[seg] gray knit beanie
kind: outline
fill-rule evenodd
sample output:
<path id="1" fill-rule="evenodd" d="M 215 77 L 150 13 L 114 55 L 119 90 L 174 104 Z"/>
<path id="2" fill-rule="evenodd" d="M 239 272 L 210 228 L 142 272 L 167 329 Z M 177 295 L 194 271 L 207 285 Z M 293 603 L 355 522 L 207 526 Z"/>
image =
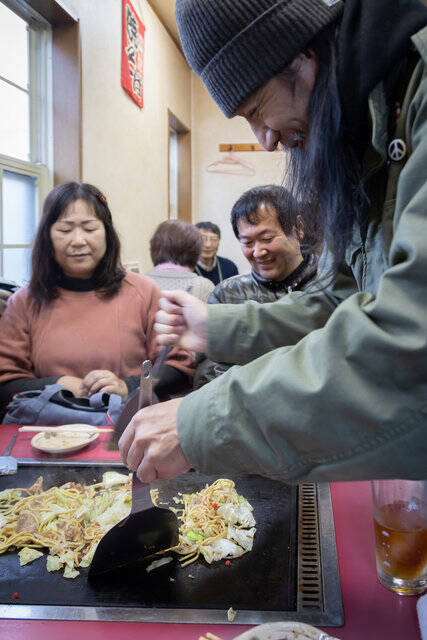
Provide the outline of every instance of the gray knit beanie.
<path id="1" fill-rule="evenodd" d="M 343 1 L 336 0 L 176 0 L 175 13 L 183 49 L 188 62 L 192 68 L 201 78 L 213 98 L 228 118 L 232 117 L 241 103 L 270 78 L 279 73 L 296 57 L 319 32 L 338 18 L 343 11 Z"/>

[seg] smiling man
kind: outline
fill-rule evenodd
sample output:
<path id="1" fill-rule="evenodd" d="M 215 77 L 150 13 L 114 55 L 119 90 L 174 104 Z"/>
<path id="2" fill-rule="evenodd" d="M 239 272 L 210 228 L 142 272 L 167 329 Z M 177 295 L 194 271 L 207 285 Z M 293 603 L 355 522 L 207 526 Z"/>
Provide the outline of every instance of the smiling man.
<path id="1" fill-rule="evenodd" d="M 211 304 L 240 304 L 252 299 L 260 303 L 273 302 L 292 291 L 305 290 L 316 274 L 317 257 L 314 251 L 309 250 L 303 254 L 301 245 L 304 235 L 302 220 L 286 204 L 288 194 L 283 187 L 272 185 L 251 188 L 241 196 L 234 205 L 231 212 L 231 222 L 235 236 L 239 241 L 243 254 L 251 266 L 251 272 L 228 278 L 216 286 L 208 301 Z M 215 362 L 207 358 L 203 358 L 198 365 L 194 381 L 194 389 L 199 388 L 227 370 L 230 365 Z"/>

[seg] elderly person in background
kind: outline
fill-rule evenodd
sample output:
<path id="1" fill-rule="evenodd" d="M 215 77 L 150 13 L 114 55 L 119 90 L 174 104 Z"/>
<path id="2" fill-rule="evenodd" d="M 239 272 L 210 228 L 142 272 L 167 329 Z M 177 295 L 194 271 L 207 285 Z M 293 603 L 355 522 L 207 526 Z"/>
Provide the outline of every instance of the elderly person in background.
<path id="1" fill-rule="evenodd" d="M 244 117 L 265 149 L 273 152 L 279 144 L 289 149 L 287 185 L 295 201 L 305 205 L 299 210 L 307 234 L 316 220 L 327 250 L 327 261 L 321 260 L 321 288 L 311 292 L 294 292 L 270 304 L 205 305 L 185 292 L 172 292 L 162 301 L 155 325 L 161 344 L 175 344 L 207 354 L 214 360 L 240 364 L 184 398 L 138 411 L 120 441 L 122 459 L 144 481 L 181 474 L 192 467 L 205 474 L 257 473 L 285 481 L 346 481 L 395 478 L 426 479 L 427 471 L 427 8 L 418 0 L 253 0 L 244 3 L 233 0 L 176 0 L 176 13 L 184 54 L 226 116 Z"/>
<path id="2" fill-rule="evenodd" d="M 287 194 L 283 186 L 267 185 L 253 188 L 245 192 L 234 205 L 231 212 L 231 222 L 234 233 L 240 244 L 243 254 L 251 266 L 251 273 L 234 276 L 218 284 L 208 300 L 209 304 L 240 304 L 250 300 L 261 303 L 272 302 L 293 291 L 305 290 L 316 275 L 317 257 L 311 249 L 303 256 L 301 245 L 304 239 L 304 231 L 301 217 L 296 215 L 287 205 Z M 194 389 L 199 388 L 228 369 L 229 365 L 216 363 L 205 357 L 197 366 L 194 381 Z"/>
<path id="3" fill-rule="evenodd" d="M 15 393 L 33 389 L 42 389 L 45 385 L 56 383 L 72 391 L 75 396 L 90 396 L 97 392 L 117 393 L 123 397 L 139 385 L 140 363 L 147 358 L 154 360 L 157 350 L 153 329 L 154 315 L 158 305 L 160 291 L 150 278 L 123 270 L 120 261 L 120 244 L 105 196 L 93 185 L 70 182 L 55 187 L 46 198 L 32 253 L 32 276 L 29 286 L 18 290 L 10 299 L 6 310 L 0 320 L 0 402 L 3 407 Z M 155 391 L 160 395 L 166 394 L 181 384 L 192 372 L 190 356 L 185 351 L 173 350 L 164 374 Z"/>
<path id="4" fill-rule="evenodd" d="M 195 272 L 199 275 L 209 279 L 216 285 L 225 279 L 238 274 L 238 269 L 234 262 L 226 258 L 217 255 L 221 234 L 220 229 L 215 223 L 204 221 L 195 225 L 201 232 L 203 240 L 203 245 L 201 255 L 195 268 Z"/>
<path id="5" fill-rule="evenodd" d="M 206 302 L 214 288 L 213 283 L 206 278 L 196 275 L 193 271 L 199 258 L 203 243 L 201 233 L 192 225 L 182 220 L 168 220 L 159 225 L 150 241 L 150 253 L 154 268 L 145 274 L 156 283 L 161 290 L 167 290 L 186 289 L 202 301 Z"/>

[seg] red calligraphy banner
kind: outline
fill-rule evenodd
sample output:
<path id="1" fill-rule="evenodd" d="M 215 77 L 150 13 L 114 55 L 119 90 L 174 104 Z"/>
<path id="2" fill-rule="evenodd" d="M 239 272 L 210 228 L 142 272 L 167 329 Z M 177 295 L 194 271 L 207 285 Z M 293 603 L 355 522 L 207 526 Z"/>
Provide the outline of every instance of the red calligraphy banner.
<path id="1" fill-rule="evenodd" d="M 143 70 L 144 48 L 145 27 L 138 16 L 130 0 L 122 0 L 122 46 L 121 69 L 121 85 L 137 104 L 141 109 L 143 106 Z"/>

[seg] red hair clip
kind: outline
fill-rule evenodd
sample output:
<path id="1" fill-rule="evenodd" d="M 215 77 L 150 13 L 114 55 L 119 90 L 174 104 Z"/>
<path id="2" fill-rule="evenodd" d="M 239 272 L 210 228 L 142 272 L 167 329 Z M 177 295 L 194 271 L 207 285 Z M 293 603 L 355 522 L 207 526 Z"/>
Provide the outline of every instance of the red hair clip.
<path id="1" fill-rule="evenodd" d="M 105 196 L 101 193 L 99 193 L 98 196 L 99 200 L 106 206 L 107 206 L 107 200 Z"/>

